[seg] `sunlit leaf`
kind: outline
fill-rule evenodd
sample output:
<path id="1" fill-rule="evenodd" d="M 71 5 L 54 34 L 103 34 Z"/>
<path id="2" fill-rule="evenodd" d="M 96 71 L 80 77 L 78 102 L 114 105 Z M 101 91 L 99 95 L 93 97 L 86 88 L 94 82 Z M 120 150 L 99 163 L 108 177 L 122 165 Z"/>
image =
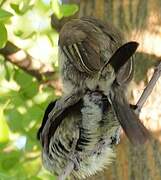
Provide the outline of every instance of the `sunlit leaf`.
<path id="1" fill-rule="evenodd" d="M 63 16 L 61 9 L 61 6 L 58 0 L 52 0 L 51 2 L 51 6 L 54 13 L 60 20 Z"/>
<path id="2" fill-rule="evenodd" d="M 23 128 L 22 123 L 22 115 L 16 110 L 10 110 L 6 111 L 8 112 L 8 118 L 10 119 L 9 124 L 11 124 L 10 128 L 12 125 L 12 130 L 13 132 L 17 132 L 18 131 L 20 133 L 22 133 L 23 129 L 21 128 Z M 14 108 L 16 108 L 15 106 Z"/>
<path id="3" fill-rule="evenodd" d="M 22 1 L 21 2 L 19 8 L 20 8 L 20 12 L 23 14 L 27 12 L 27 11 L 32 9 L 33 5 L 34 7 L 33 1 L 29 0 L 24 0 Z"/>
<path id="4" fill-rule="evenodd" d="M 39 173 L 38 177 L 40 177 L 42 179 L 52 180 L 56 180 L 57 178 L 53 175 L 51 173 L 47 172 L 47 169 L 46 171 L 43 167 L 42 169 Z"/>
<path id="5" fill-rule="evenodd" d="M 20 92 L 21 90 L 21 95 L 25 98 L 29 98 L 37 94 L 38 90 L 38 82 L 35 80 L 33 80 L 33 77 L 27 74 L 22 71 L 16 71 L 15 75 L 14 76 L 15 81 L 20 85 L 21 89 Z"/>
<path id="6" fill-rule="evenodd" d="M 0 23 L 0 48 L 3 48 L 5 45 L 7 41 L 7 31 L 4 25 L 5 24 Z"/>
<path id="7" fill-rule="evenodd" d="M 45 93 L 38 93 L 34 98 L 34 102 L 36 102 L 36 104 L 40 104 L 46 101 L 46 100 L 49 95 L 50 94 L 43 92 Z"/>
<path id="8" fill-rule="evenodd" d="M 5 157 L 2 161 L 2 166 L 4 170 L 8 170 L 12 168 L 16 165 L 17 162 L 18 164 L 20 153 L 18 151 L 14 151 L 10 153 L 5 153 Z"/>
<path id="9" fill-rule="evenodd" d="M 1 7 L 3 3 L 5 0 L 0 0 L 0 7 Z"/>
<path id="10" fill-rule="evenodd" d="M 10 5 L 13 10 L 18 14 L 20 14 L 20 12 L 19 5 L 17 4 L 11 3 Z"/>
<path id="11" fill-rule="evenodd" d="M 28 176 L 31 177 L 39 171 L 40 167 L 40 160 L 41 162 L 40 158 L 30 158 L 30 160 L 25 162 L 25 163 L 22 164 L 22 165 L 24 169 L 24 171 L 28 172 Z"/>
<path id="12" fill-rule="evenodd" d="M 78 5 L 74 4 L 62 4 L 62 6 L 59 2 L 59 0 L 53 0 L 52 3 L 52 8 L 55 15 L 60 19 L 64 16 L 66 16 L 64 17 L 70 16 L 76 13 L 79 9 Z"/>
<path id="13" fill-rule="evenodd" d="M 22 34 L 24 34 L 22 30 L 16 30 L 18 31 L 14 31 L 14 33 L 15 35 L 20 37 L 24 35 Z"/>
<path id="14" fill-rule="evenodd" d="M 33 5 L 34 4 L 30 4 L 30 1 L 23 0 L 23 2 L 22 0 L 19 4 L 11 3 L 10 5 L 13 10 L 18 14 L 21 15 L 25 14 L 28 10 L 32 9 Z"/>
<path id="15" fill-rule="evenodd" d="M 42 180 L 42 179 L 38 177 L 33 176 L 29 178 L 31 179 L 29 180 Z"/>
<path id="16" fill-rule="evenodd" d="M 10 130 L 5 118 L 4 113 L 4 109 L 2 106 L 0 109 L 0 142 L 7 142 L 9 139 Z"/>
<path id="17" fill-rule="evenodd" d="M 5 70 L 5 77 L 8 82 L 10 79 L 10 75 L 8 66 L 5 60 L 4 64 Z"/>
<path id="18" fill-rule="evenodd" d="M 13 17 L 13 14 L 5 10 L 0 8 L 0 21 L 8 20 L 12 15 Z"/>
<path id="19" fill-rule="evenodd" d="M 64 5 L 60 6 L 60 10 L 63 15 L 63 16 L 68 17 L 66 16 L 70 16 L 74 14 L 79 10 L 78 5 L 74 4 L 62 4 Z"/>
<path id="20" fill-rule="evenodd" d="M 37 33 L 33 31 L 32 32 L 28 31 L 30 32 L 24 32 L 20 30 L 16 30 L 18 31 L 14 31 L 14 33 L 15 35 L 20 37 L 20 38 L 24 40 L 27 39 L 31 38 Z"/>

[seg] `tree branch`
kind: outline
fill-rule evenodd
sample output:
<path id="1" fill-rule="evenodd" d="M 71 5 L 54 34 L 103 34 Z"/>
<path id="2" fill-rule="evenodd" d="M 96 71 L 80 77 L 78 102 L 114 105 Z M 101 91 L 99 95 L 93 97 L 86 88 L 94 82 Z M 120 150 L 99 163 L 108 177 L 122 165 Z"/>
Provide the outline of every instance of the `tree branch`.
<path id="1" fill-rule="evenodd" d="M 147 99 L 150 95 L 151 94 L 154 87 L 161 74 L 161 62 L 160 62 L 157 67 L 156 67 L 153 75 L 151 79 L 146 87 L 143 92 L 136 105 L 134 106 L 136 107 L 135 111 L 138 115 L 139 114 L 141 110 Z"/>
<path id="2" fill-rule="evenodd" d="M 44 79 L 45 77 L 45 79 L 55 75 L 55 73 L 53 68 L 51 65 L 47 65 L 43 63 L 38 60 L 35 59 L 26 52 L 18 47 L 12 43 L 8 41 L 5 47 L 1 49 L 0 50 L 0 54 L 2 54 L 5 58 L 8 61 L 17 66 L 21 69 L 28 73 L 29 74 L 33 76 L 38 80 L 40 81 Z"/>

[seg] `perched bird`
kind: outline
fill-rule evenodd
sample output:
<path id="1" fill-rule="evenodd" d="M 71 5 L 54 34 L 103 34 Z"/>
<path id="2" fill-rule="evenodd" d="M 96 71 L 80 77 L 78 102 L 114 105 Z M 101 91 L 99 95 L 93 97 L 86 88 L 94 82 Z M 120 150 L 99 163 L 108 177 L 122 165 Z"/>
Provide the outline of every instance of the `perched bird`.
<path id="1" fill-rule="evenodd" d="M 50 139 L 49 148 L 48 154 L 42 149 L 42 158 L 44 166 L 52 173 L 56 175 L 60 175 L 67 165 L 69 161 L 73 161 L 75 166 L 71 173 L 72 176 L 76 177 L 76 179 L 82 179 L 94 174 L 109 165 L 115 157 L 114 145 L 118 144 L 120 135 L 120 125 L 114 113 L 111 109 L 110 103 L 108 101 L 107 97 L 98 91 L 87 91 L 83 98 L 79 102 L 65 110 L 57 120 L 63 119 L 61 124 L 53 135 L 52 126 L 49 134 Z M 52 108 L 55 106 L 55 102 L 50 103 L 45 112 L 43 120 L 42 125 L 38 132 L 38 138 L 39 140 L 44 126 L 47 120 L 47 117 Z M 75 138 L 76 138 L 76 143 L 74 149 L 73 149 L 72 145 Z"/>
<path id="2" fill-rule="evenodd" d="M 138 43 L 134 42 L 130 42 L 126 43 L 121 33 L 114 27 L 97 19 L 89 17 L 85 17 L 78 19 L 74 19 L 64 25 L 60 32 L 59 41 L 59 60 L 60 74 L 63 85 L 63 96 L 55 102 L 51 103 L 48 107 L 38 134 L 43 148 L 42 153 L 43 163 L 46 168 L 52 172 L 60 174 L 69 159 L 74 161 L 75 167 L 72 174 L 78 178 L 83 178 L 100 170 L 107 164 L 114 155 L 111 147 L 114 137 L 118 143 L 118 134 L 119 125 L 121 125 L 129 139 L 135 145 L 144 143 L 148 139 L 149 135 L 148 131 L 139 120 L 137 116 L 130 107 L 126 97 L 126 89 L 133 76 L 134 67 L 133 66 L 133 55 L 137 49 Z M 72 145 L 77 138 L 74 150 Z M 100 145 L 102 141 L 104 145 Z"/>

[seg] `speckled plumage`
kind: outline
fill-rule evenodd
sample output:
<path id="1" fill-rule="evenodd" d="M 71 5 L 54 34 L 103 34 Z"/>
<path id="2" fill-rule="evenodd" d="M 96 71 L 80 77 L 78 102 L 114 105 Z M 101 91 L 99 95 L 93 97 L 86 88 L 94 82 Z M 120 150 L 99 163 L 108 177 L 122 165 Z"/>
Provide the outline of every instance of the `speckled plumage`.
<path id="1" fill-rule="evenodd" d="M 55 174 L 60 175 L 63 169 L 67 166 L 67 162 L 70 160 L 69 158 L 71 150 L 71 146 L 77 127 L 80 132 L 80 136 L 77 143 L 76 149 L 78 157 L 79 167 L 78 171 L 73 170 L 71 174 L 77 178 L 81 179 L 96 173 L 104 168 L 111 163 L 115 156 L 114 147 L 112 146 L 119 142 L 120 126 L 114 114 L 111 110 L 110 104 L 105 96 L 100 92 L 93 92 L 89 91 L 84 97 L 82 101 L 80 102 L 78 107 L 82 108 L 76 108 L 74 107 L 70 109 L 71 111 L 65 117 L 61 125 L 56 131 L 54 136 L 51 138 L 49 146 L 49 154 L 42 153 L 42 157 L 44 166 L 51 172 Z"/>

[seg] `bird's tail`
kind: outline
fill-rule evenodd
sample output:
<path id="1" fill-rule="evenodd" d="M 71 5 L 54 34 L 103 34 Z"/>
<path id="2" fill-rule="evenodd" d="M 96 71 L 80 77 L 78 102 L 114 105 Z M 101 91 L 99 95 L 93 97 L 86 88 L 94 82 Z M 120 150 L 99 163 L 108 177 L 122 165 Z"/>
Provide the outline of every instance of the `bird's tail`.
<path id="1" fill-rule="evenodd" d="M 149 138 L 150 136 L 150 134 L 143 124 L 141 122 L 138 117 L 130 106 L 126 99 L 126 97 L 122 88 L 118 86 L 119 87 L 113 87 L 113 88 L 109 97 L 114 111 L 125 133 L 131 142 L 136 145 L 145 143 Z"/>

